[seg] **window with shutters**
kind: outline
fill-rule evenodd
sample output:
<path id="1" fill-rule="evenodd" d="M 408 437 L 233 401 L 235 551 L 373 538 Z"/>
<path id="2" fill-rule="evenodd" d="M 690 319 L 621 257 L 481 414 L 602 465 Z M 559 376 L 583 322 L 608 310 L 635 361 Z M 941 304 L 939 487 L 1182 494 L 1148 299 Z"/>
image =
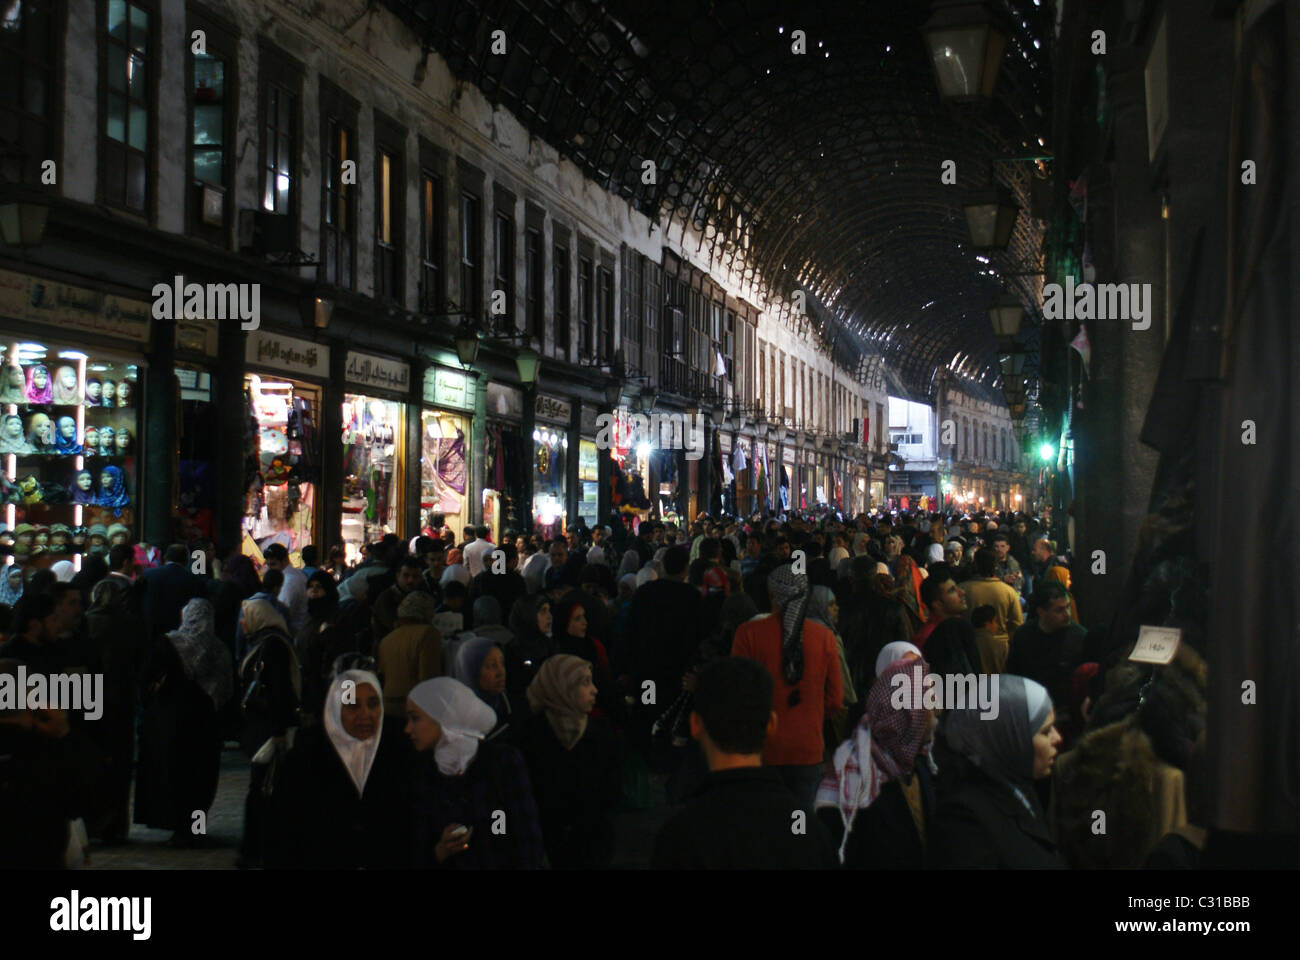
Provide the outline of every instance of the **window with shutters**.
<path id="1" fill-rule="evenodd" d="M 421 254 L 420 307 L 426 313 L 435 314 L 443 312 L 444 296 L 443 270 L 445 238 L 443 181 L 441 176 L 425 169 L 421 175 Z"/>
<path id="2" fill-rule="evenodd" d="M 460 204 L 460 285 L 463 308 L 475 322 L 482 315 L 482 205 L 480 197 L 470 192 L 462 192 Z"/>
<path id="3" fill-rule="evenodd" d="M 603 362 L 609 362 L 612 358 L 615 338 L 614 320 L 615 304 L 613 271 L 602 266 L 598 270 L 598 349 L 597 358 Z"/>
<path id="4" fill-rule="evenodd" d="M 564 358 L 568 357 L 571 340 L 571 287 L 569 249 L 566 243 L 556 243 L 553 248 L 553 256 L 552 269 L 554 296 L 555 347 L 557 353 Z"/>
<path id="5" fill-rule="evenodd" d="M 321 259 L 324 281 L 349 289 L 355 288 L 355 232 L 357 193 L 356 182 L 358 159 L 356 152 L 356 104 L 322 79 L 321 88 L 323 164 L 322 176 Z"/>
<path id="6" fill-rule="evenodd" d="M 593 296 L 594 270 L 592 260 L 586 257 L 578 257 L 578 283 L 577 294 L 578 298 L 579 330 L 578 349 L 581 357 L 590 359 L 594 346 L 594 330 L 595 322 Z"/>
<path id="7" fill-rule="evenodd" d="M 496 291 L 503 291 L 505 295 L 505 312 L 503 326 L 513 333 L 515 320 L 515 229 L 513 213 L 498 205 L 494 219 L 494 301 Z"/>
<path id="8" fill-rule="evenodd" d="M 400 304 L 404 298 L 405 158 L 406 131 L 377 113 L 375 119 L 376 156 L 375 179 L 375 297 L 382 301 Z"/>
<path id="9" fill-rule="evenodd" d="M 525 290 L 526 328 L 529 334 L 544 341 L 544 283 L 545 271 L 543 238 L 540 230 L 528 229 L 525 234 Z"/>

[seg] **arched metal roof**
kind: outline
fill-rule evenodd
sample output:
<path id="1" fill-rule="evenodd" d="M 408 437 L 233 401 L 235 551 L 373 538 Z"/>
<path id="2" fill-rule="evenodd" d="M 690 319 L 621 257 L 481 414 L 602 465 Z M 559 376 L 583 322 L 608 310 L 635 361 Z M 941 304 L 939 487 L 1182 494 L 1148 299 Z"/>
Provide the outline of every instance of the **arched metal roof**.
<path id="1" fill-rule="evenodd" d="M 741 254 L 750 276 L 777 295 L 803 288 L 825 308 L 822 333 L 840 346 L 883 355 L 913 395 L 930 396 L 936 371 L 946 366 L 992 387 L 998 376 L 996 348 L 985 310 L 1004 282 L 1021 294 L 1032 316 L 1038 312 L 1040 277 L 1020 275 L 1037 269 L 1043 228 L 1030 217 L 1029 182 L 1049 128 L 1051 0 L 990 0 L 1009 30 L 993 103 L 983 107 L 940 102 L 921 30 L 931 6 L 918 0 L 793 3 L 770 0 L 674 0 L 670 2 L 555 0 L 381 0 L 447 61 L 456 77 L 473 83 L 591 177 L 673 231 L 691 223 L 725 260 Z M 1011 189 L 1021 211 L 1010 248 L 981 262 L 969 248 L 962 203 L 994 181 Z M 957 162 L 957 186 L 939 182 L 944 160 Z M 794 55 L 790 39 L 795 28 L 806 33 L 807 53 Z M 506 54 L 491 53 L 494 30 L 505 31 Z M 643 162 L 655 162 L 655 183 L 645 183 Z"/>

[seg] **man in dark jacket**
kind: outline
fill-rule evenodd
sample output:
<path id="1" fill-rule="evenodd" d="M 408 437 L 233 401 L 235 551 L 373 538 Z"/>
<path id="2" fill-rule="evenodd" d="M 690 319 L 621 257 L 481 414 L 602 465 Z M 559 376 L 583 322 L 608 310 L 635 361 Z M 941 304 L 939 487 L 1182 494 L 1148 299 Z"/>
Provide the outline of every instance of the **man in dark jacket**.
<path id="1" fill-rule="evenodd" d="M 642 690 L 646 680 L 654 682 L 654 704 L 648 705 L 643 719 L 645 728 L 659 717 L 680 693 L 683 676 L 695 663 L 699 650 L 705 616 L 700 592 L 685 582 L 690 552 L 683 544 L 669 548 L 663 559 L 665 576 L 645 584 L 635 592 L 629 612 L 628 663 L 635 690 Z"/>
<path id="2" fill-rule="evenodd" d="M 821 822 L 808 818 L 775 770 L 762 767 L 763 742 L 775 728 L 776 715 L 772 709 L 773 684 L 766 670 L 752 659 L 734 657 L 714 661 L 701 670 L 695 685 L 695 703 L 690 718 L 691 733 L 701 746 L 710 772 L 695 800 L 666 823 L 656 839 L 651 867 L 658 869 L 830 869 L 838 867 L 838 857 Z"/>
<path id="3" fill-rule="evenodd" d="M 1042 580 L 1035 589 L 1030 602 L 1031 619 L 1017 630 L 1011 641 L 1005 671 L 1037 681 L 1047 688 L 1055 704 L 1065 707 L 1069 704 L 1069 685 L 1071 674 L 1084 660 L 1087 633 L 1081 625 L 1071 622 L 1068 591 L 1058 581 Z"/>
<path id="4" fill-rule="evenodd" d="M 163 566 L 144 571 L 138 579 L 141 592 L 140 609 L 150 643 L 158 641 L 168 632 L 180 626 L 181 612 L 188 600 L 204 596 L 205 588 L 202 579 L 189 570 L 190 555 L 184 544 L 173 544 L 166 549 Z"/>

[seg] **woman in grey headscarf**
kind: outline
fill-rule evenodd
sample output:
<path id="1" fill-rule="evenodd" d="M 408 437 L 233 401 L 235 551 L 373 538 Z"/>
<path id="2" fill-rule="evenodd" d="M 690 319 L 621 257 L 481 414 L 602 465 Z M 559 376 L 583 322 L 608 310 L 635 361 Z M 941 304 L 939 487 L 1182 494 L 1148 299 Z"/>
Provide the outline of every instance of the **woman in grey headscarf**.
<path id="1" fill-rule="evenodd" d="M 1054 706 L 1046 689 L 1034 681 L 1006 673 L 992 677 L 994 694 L 989 710 L 972 703 L 955 710 L 950 703 L 939 730 L 945 749 L 940 759 L 939 801 L 927 847 L 930 866 L 948 868 L 1064 868 L 1033 783 L 1051 775 L 1061 737 L 1056 731 Z"/>
<path id="2" fill-rule="evenodd" d="M 216 637 L 213 607 L 207 600 L 195 598 L 183 607 L 181 627 L 165 635 L 169 642 L 156 647 L 145 672 L 145 695 L 136 795 L 135 821 L 153 828 L 173 829 L 173 845 L 190 846 L 196 841 L 191 829 L 194 811 L 207 810 L 215 799 L 222 745 L 217 712 L 233 694 L 233 663 L 227 647 Z"/>
<path id="3" fill-rule="evenodd" d="M 828 720 L 833 734 L 832 742 L 839 744 L 849 732 L 848 720 L 858 700 L 848 667 L 843 641 L 837 629 L 839 607 L 833 591 L 827 585 L 812 586 L 807 618 L 826 626 L 834 635 L 839 653 L 843 690 L 843 704 Z"/>
<path id="4" fill-rule="evenodd" d="M 16 565 L 11 565 L 0 570 L 0 605 L 14 607 L 22 596 L 24 591 L 24 580 L 22 568 Z"/>

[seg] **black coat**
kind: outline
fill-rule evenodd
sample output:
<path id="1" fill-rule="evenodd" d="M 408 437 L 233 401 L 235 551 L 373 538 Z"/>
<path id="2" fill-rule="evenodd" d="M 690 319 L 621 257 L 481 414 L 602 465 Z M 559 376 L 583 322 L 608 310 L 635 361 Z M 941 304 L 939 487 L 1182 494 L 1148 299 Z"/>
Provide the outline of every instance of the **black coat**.
<path id="1" fill-rule="evenodd" d="M 68 841 L 68 820 L 91 813 L 105 774 L 104 756 L 92 742 L 74 729 L 61 739 L 51 739 L 37 732 L 6 724 L 0 726 L 0 870 L 62 869 Z"/>
<path id="2" fill-rule="evenodd" d="M 1053 634 L 1046 634 L 1040 631 L 1036 617 L 1018 628 L 1011 640 L 1004 672 L 1032 679 L 1046 687 L 1059 713 L 1067 707 L 1070 679 L 1073 672 L 1083 660 L 1087 633 L 1080 625 L 1072 623 Z"/>
<path id="3" fill-rule="evenodd" d="M 600 869 L 612 862 L 614 834 L 612 817 L 621 800 L 621 762 L 617 738 L 604 721 L 590 720 L 583 735 L 571 751 L 564 749 L 544 715 L 535 713 L 515 729 L 515 743 L 527 762 L 548 859 L 553 868 Z"/>
<path id="4" fill-rule="evenodd" d="M 266 838 L 266 865 L 271 868 L 339 869 L 402 868 L 412 866 L 412 751 L 400 719 L 385 718 L 378 750 L 366 781 L 364 793 L 359 797 L 354 784 L 322 726 L 299 732 L 292 750 L 285 756 L 271 804 L 270 822 Z"/>
<path id="5" fill-rule="evenodd" d="M 183 608 L 190 599 L 206 596 L 204 580 L 189 571 L 189 567 L 176 563 L 166 563 L 159 567 L 147 570 L 138 577 L 137 583 L 140 590 L 140 605 L 141 615 L 151 641 L 160 640 L 166 632 L 179 628 Z"/>
<path id="6" fill-rule="evenodd" d="M 1058 853 L 1045 817 L 1026 808 L 1009 787 L 972 768 L 965 771 L 959 781 L 941 791 L 938 807 L 927 833 L 927 867 L 946 869 L 1062 869 L 1066 866 Z M 1029 802 L 1038 803 L 1030 790 Z"/>
<path id="7" fill-rule="evenodd" d="M 795 833 L 798 823 L 793 815 L 800 805 L 784 786 L 780 774 L 772 768 L 746 767 L 709 773 L 696 798 L 666 823 L 657 836 L 651 866 L 656 869 L 836 869 L 840 863 L 824 826 L 814 817 L 804 822 L 804 833 Z"/>
<path id="8" fill-rule="evenodd" d="M 924 867 L 924 845 L 916 827 L 901 786 L 897 781 L 890 781 L 882 789 L 875 802 L 865 810 L 860 810 L 854 819 L 848 842 L 845 846 L 844 867 L 850 869 L 879 870 L 918 870 Z M 925 758 L 918 758 L 915 775 L 919 782 L 923 817 L 928 829 L 936 808 L 936 797 L 934 777 Z M 821 808 L 817 813 L 837 850 L 843 838 L 843 820 L 839 811 L 833 808 Z"/>

